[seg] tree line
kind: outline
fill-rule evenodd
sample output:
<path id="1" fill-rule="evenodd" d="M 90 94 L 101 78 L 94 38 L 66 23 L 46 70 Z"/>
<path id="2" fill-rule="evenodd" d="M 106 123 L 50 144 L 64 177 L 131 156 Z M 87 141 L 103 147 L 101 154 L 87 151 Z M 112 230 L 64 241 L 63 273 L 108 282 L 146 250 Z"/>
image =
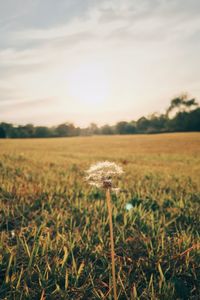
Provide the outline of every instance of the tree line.
<path id="1" fill-rule="evenodd" d="M 198 103 L 195 98 L 190 99 L 186 94 L 184 94 L 172 99 L 169 106 L 164 114 L 160 114 L 156 113 L 152 114 L 147 117 L 142 117 L 135 121 L 125 122 L 127 121 L 122 121 L 112 126 L 108 124 L 98 127 L 95 123 L 91 123 L 88 127 L 84 128 L 77 127 L 72 123 L 67 122 L 53 127 L 39 126 L 35 126 L 31 124 L 15 126 L 12 124 L 4 122 L 0 123 L 0 138 L 36 138 L 59 137 L 85 136 L 92 135 L 102 135 L 125 134 L 144 134 L 172 132 L 200 131 L 200 108 Z"/>

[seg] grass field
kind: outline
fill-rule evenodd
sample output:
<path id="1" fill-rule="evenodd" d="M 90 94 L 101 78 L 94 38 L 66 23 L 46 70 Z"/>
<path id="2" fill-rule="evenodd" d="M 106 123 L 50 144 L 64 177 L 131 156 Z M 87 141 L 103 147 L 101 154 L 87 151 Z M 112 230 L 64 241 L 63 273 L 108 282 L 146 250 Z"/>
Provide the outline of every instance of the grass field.
<path id="1" fill-rule="evenodd" d="M 104 192 L 90 187 L 85 180 L 85 170 L 94 162 L 104 160 L 113 161 L 122 166 L 125 172 L 118 182 L 121 191 L 119 195 L 112 194 L 117 276 L 118 299 L 159 299 L 163 300 L 178 299 L 200 299 L 200 137 L 200 133 L 177 134 L 91 137 L 84 137 L 57 139 L 13 140 L 0 140 L 0 299 L 112 299 L 108 292 L 111 287 L 109 229 Z M 126 211 L 125 206 L 128 202 L 134 206 L 130 211 Z"/>

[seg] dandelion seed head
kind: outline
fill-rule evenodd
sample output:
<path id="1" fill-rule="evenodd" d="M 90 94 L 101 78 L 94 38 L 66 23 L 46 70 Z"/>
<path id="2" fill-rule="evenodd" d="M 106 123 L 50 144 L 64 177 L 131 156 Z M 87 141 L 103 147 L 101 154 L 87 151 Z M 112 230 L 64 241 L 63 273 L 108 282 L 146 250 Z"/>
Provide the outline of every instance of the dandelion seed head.
<path id="1" fill-rule="evenodd" d="M 107 161 L 102 161 L 104 162 L 99 162 L 95 164 L 91 165 L 91 167 L 86 171 L 87 175 L 86 180 L 89 181 L 89 184 L 98 187 L 111 188 L 112 186 L 112 180 L 123 173 L 123 172 L 122 168 L 118 165 L 116 163 Z"/>

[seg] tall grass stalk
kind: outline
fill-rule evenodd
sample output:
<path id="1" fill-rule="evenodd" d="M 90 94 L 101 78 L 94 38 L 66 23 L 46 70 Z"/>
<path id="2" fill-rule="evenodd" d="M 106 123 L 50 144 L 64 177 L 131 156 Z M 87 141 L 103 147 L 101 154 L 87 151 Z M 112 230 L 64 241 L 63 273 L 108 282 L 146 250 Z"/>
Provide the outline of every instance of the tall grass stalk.
<path id="1" fill-rule="evenodd" d="M 112 276 L 113 284 L 114 300 L 117 300 L 117 291 L 116 280 L 115 263 L 115 258 L 114 243 L 113 230 L 112 213 L 112 206 L 111 199 L 110 190 L 109 187 L 106 191 L 106 198 L 108 210 L 109 225 L 110 229 L 110 239 L 111 251 L 112 269 Z"/>

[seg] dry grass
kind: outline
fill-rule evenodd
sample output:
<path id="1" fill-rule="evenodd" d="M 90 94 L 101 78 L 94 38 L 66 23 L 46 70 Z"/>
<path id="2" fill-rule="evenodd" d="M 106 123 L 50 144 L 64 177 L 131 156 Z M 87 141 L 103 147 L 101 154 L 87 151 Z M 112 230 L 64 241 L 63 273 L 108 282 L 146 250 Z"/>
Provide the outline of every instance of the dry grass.
<path id="1" fill-rule="evenodd" d="M 109 292 L 109 263 L 110 259 L 109 244 L 109 232 L 105 196 L 97 190 L 92 190 L 84 181 L 84 171 L 91 163 L 101 160 L 112 160 L 122 165 L 126 173 L 118 185 L 123 189 L 119 196 L 111 195 L 114 204 L 113 219 L 115 241 L 117 280 L 119 299 L 198 299 L 200 295 L 200 272 L 199 268 L 200 262 L 199 234 L 200 230 L 200 133 L 195 133 L 180 134 L 91 137 L 59 139 L 23 140 L 0 140 L 0 299 L 53 299 L 107 299 Z M 133 209 L 128 212 L 123 208 L 127 202 L 132 203 Z"/>

